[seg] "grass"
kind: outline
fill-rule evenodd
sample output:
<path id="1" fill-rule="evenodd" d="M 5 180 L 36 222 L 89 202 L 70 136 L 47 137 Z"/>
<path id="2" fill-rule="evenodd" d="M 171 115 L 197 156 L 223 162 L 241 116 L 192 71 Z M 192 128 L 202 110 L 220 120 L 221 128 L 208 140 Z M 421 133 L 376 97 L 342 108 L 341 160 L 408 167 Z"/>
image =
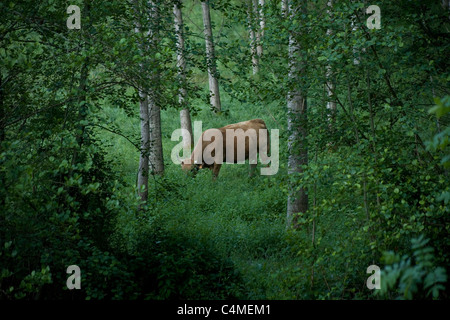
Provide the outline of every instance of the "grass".
<path id="1" fill-rule="evenodd" d="M 358 277 L 365 278 L 365 269 L 359 265 L 358 255 L 367 253 L 367 246 L 363 240 L 353 237 L 363 219 L 361 191 L 349 185 L 346 189 L 350 196 L 345 196 L 343 190 L 330 184 L 340 177 L 347 167 L 348 151 L 344 160 L 333 154 L 327 154 L 324 163 L 310 164 L 320 167 L 323 176 L 317 194 L 317 203 L 321 203 L 317 218 L 315 247 L 311 245 L 311 213 L 307 216 L 301 232 L 286 232 L 286 143 L 282 128 L 269 115 L 265 106 L 255 106 L 233 102 L 224 94 L 223 103 L 230 112 L 219 115 L 212 114 L 207 105 L 197 102 L 201 110 L 192 118 L 192 122 L 201 120 L 205 129 L 254 118 L 261 118 L 265 120 L 269 129 L 280 129 L 280 170 L 275 176 L 248 176 L 248 164 L 223 164 L 218 181 L 213 181 L 211 170 L 200 170 L 195 178 L 185 174 L 179 165 L 172 163 L 170 156 L 172 149 L 179 142 L 170 140 L 173 130 L 179 128 L 179 111 L 172 109 L 161 111 L 165 172 L 163 177 L 150 178 L 147 224 L 157 226 L 175 237 L 180 236 L 214 248 L 216 255 L 231 260 L 241 275 L 244 285 L 244 299 L 289 299 L 343 297 L 348 287 L 353 288 L 355 282 L 361 282 Z M 109 160 L 113 161 L 117 171 L 127 183 L 130 193 L 135 188 L 139 157 L 139 151 L 125 138 L 102 130 L 100 134 L 107 147 Z M 103 112 L 121 132 L 128 136 L 136 136 L 139 131 L 138 107 L 136 106 L 136 115 L 129 119 L 123 111 L 110 107 L 104 107 Z M 136 222 L 124 217 L 120 227 L 133 237 L 139 237 L 139 229 L 135 229 Z M 270 106 L 272 115 L 281 111 L 274 106 Z M 132 240 L 124 247 L 132 247 Z"/>
<path id="2" fill-rule="evenodd" d="M 178 165 L 173 164 L 170 159 L 171 150 L 179 142 L 170 140 L 172 131 L 179 127 L 179 111 L 171 109 L 161 111 L 165 173 L 163 178 L 157 177 L 150 179 L 149 194 L 150 212 L 167 232 L 177 233 L 182 232 L 184 235 L 213 245 L 221 256 L 229 257 L 240 272 L 246 285 L 246 297 L 251 299 L 280 298 L 286 299 L 293 298 L 293 289 L 282 289 L 287 270 L 295 273 L 301 263 L 290 245 L 289 236 L 285 229 L 286 195 L 282 188 L 283 182 L 284 168 L 280 168 L 278 175 L 248 177 L 248 165 L 224 164 L 217 181 L 212 181 L 211 170 L 201 170 L 195 178 L 185 174 Z M 128 184 L 130 189 L 134 188 L 139 159 L 138 150 L 124 137 L 102 130 L 100 134 L 107 147 L 109 160 L 113 161 L 118 172 Z M 206 105 L 191 121 L 203 120 L 203 130 L 258 117 L 266 120 L 269 129 L 277 128 L 274 121 L 264 114 L 265 108 L 239 104 L 231 104 L 225 96 L 223 100 L 230 113 L 218 116 L 211 113 Z M 107 106 L 103 110 L 104 114 L 125 135 L 134 137 L 139 130 L 138 115 L 129 119 L 123 111 Z"/>

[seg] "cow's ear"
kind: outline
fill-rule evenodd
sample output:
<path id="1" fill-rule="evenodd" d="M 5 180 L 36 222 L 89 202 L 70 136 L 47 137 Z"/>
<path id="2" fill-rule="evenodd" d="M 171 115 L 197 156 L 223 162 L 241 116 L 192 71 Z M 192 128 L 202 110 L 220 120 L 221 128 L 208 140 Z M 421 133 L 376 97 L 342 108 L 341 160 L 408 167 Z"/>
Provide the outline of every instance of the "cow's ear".
<path id="1" fill-rule="evenodd" d="M 181 161 L 181 165 L 184 165 L 184 161 Z"/>

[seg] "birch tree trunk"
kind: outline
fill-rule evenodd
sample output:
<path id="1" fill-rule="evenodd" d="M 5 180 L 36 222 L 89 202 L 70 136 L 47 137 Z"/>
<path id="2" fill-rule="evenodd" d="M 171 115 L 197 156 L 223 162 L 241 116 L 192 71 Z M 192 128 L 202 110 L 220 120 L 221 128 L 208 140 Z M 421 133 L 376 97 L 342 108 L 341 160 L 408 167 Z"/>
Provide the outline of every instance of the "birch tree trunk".
<path id="1" fill-rule="evenodd" d="M 150 153 L 149 157 L 151 173 L 159 175 L 163 175 L 164 173 L 163 151 L 162 147 L 161 124 L 160 109 L 158 98 L 154 95 L 148 95 L 149 120 L 150 140 Z"/>
<path id="2" fill-rule="evenodd" d="M 289 64 L 288 85 L 289 89 L 287 98 L 288 118 L 288 130 L 289 134 L 288 143 L 288 175 L 296 177 L 303 172 L 302 166 L 308 164 L 307 141 L 306 143 L 307 129 L 307 102 L 306 91 L 302 83 L 302 76 L 304 73 L 306 65 L 299 39 L 301 35 L 299 31 L 291 30 L 289 36 L 289 47 L 288 56 Z M 288 188 L 289 191 L 287 205 L 287 228 L 298 229 L 298 213 L 305 213 L 308 209 L 308 196 L 304 187 L 298 189 L 296 183 L 290 182 Z M 306 5 L 305 1 L 295 1 L 294 5 L 290 4 L 288 10 L 289 17 L 292 21 L 299 11 L 306 12 Z"/>
<path id="3" fill-rule="evenodd" d="M 162 144 L 161 128 L 160 105 L 160 101 L 159 97 L 160 91 L 160 83 L 159 72 L 153 67 L 151 73 L 152 84 L 149 93 L 147 97 L 148 101 L 149 115 L 150 145 L 150 152 L 149 157 L 151 174 L 163 175 L 164 171 L 163 153 Z M 150 26 L 149 35 L 151 50 L 154 55 L 157 51 L 159 40 L 159 30 L 157 29 L 159 25 L 159 17 L 158 8 L 155 1 L 148 1 L 151 8 L 150 17 Z M 157 66 L 155 62 L 153 66 Z"/>
<path id="4" fill-rule="evenodd" d="M 86 119 L 88 112 L 88 101 L 87 92 L 89 69 L 89 57 L 86 57 L 82 64 L 80 75 L 80 82 L 78 88 L 78 95 L 77 102 L 79 106 L 78 121 L 77 127 L 79 132 L 76 136 L 76 140 L 78 145 L 78 149 L 75 149 L 72 159 L 72 168 L 77 164 L 82 162 L 85 160 L 79 158 L 83 156 L 82 147 L 84 143 L 87 136 L 86 125 L 83 124 Z M 83 48 L 85 45 L 83 43 Z M 72 169 L 70 171 L 72 174 Z M 88 6 L 85 8 L 89 8 Z"/>
<path id="5" fill-rule="evenodd" d="M 359 52 L 355 46 L 353 46 L 353 63 L 354 65 L 358 65 L 360 64 L 359 57 Z M 351 20 L 352 34 L 356 34 L 356 32 L 358 29 L 358 27 L 356 23 L 356 15 L 354 15 Z"/>
<path id="6" fill-rule="evenodd" d="M 265 0 L 259 0 L 259 10 L 260 26 L 261 38 L 265 37 L 264 36 L 265 23 L 264 8 L 265 4 Z"/>
<path id="7" fill-rule="evenodd" d="M 177 67 L 178 77 L 180 84 L 179 94 L 178 97 L 178 101 L 182 109 L 180 112 L 180 121 L 181 129 L 185 129 L 186 134 L 183 134 L 183 149 L 190 149 L 193 145 L 192 130 L 192 126 L 191 121 L 190 112 L 186 104 L 186 95 L 187 93 L 185 85 L 186 85 L 186 67 L 185 52 L 183 29 L 183 23 L 181 7 L 181 1 L 175 1 L 173 10 L 174 16 L 175 34 L 176 32 L 177 42 L 176 44 L 177 48 Z M 189 137 L 186 136 L 189 134 Z"/>
<path id="8" fill-rule="evenodd" d="M 6 136 L 5 128 L 4 126 L 4 122 L 6 122 L 6 118 L 5 117 L 6 113 L 4 107 L 4 96 L 3 91 L 4 93 L 3 81 L 3 77 L 0 73 L 0 152 L 2 151 L 1 148 L 1 143 L 5 140 Z"/>
<path id="9" fill-rule="evenodd" d="M 282 17 L 287 18 L 288 12 L 288 0 L 281 0 L 281 9 Z"/>
<path id="10" fill-rule="evenodd" d="M 88 104 L 88 98 L 87 94 L 88 86 L 88 82 L 90 63 L 90 59 L 88 55 L 83 61 L 81 66 L 79 83 L 77 91 L 77 100 L 79 112 L 78 113 L 78 118 L 76 140 L 79 148 L 74 150 L 72 161 L 72 165 L 80 163 L 85 160 L 79 158 L 83 156 L 82 147 L 87 137 L 86 126 L 84 123 L 86 121 L 89 109 Z M 88 24 L 90 24 L 91 3 L 87 2 L 83 9 L 83 15 Z M 89 46 L 88 41 L 83 41 L 80 45 L 80 50 L 83 51 L 88 50 Z"/>
<path id="11" fill-rule="evenodd" d="M 149 166 L 150 133 L 149 128 L 149 115 L 147 94 L 147 90 L 144 86 L 144 84 L 140 84 L 139 92 L 140 118 L 141 142 L 137 183 L 138 193 L 142 201 L 147 201 L 148 197 L 148 188 Z M 138 1 L 134 1 L 135 20 L 136 18 L 135 27 L 135 32 L 139 35 L 143 32 L 140 20 L 141 13 L 140 12 Z M 139 38 L 139 42 L 140 54 L 143 55 L 146 53 L 146 46 L 143 42 L 143 38 Z M 140 67 L 141 72 L 145 73 L 145 67 L 141 62 Z"/>
<path id="12" fill-rule="evenodd" d="M 219 88 L 217 76 L 217 71 L 215 57 L 213 38 L 211 24 L 210 11 L 209 4 L 209 0 L 201 1 L 202 7 L 203 18 L 205 41 L 206 51 L 209 82 L 210 98 L 210 102 L 215 112 L 221 112 L 221 105 Z"/>
<path id="13" fill-rule="evenodd" d="M 260 33 L 258 45 L 257 50 L 259 60 L 261 60 L 263 52 L 263 43 L 265 27 L 265 19 L 264 12 L 265 0 L 259 0 L 259 27 L 260 25 L 259 33 Z"/>
<path id="14" fill-rule="evenodd" d="M 326 70 L 326 88 L 328 99 L 327 103 L 328 117 L 329 127 L 333 130 L 335 120 L 336 108 L 336 102 L 333 96 L 335 89 L 334 71 L 332 69 L 331 65 L 327 65 Z M 327 7 L 327 12 L 332 22 L 332 16 L 333 0 L 329 0 L 327 4 L 328 8 Z M 326 33 L 327 37 L 333 37 L 333 32 L 332 27 L 328 28 Z"/>
<path id="15" fill-rule="evenodd" d="M 139 92 L 140 102 L 140 118 L 141 140 L 139 164 L 137 185 L 138 189 L 138 193 L 142 201 L 147 201 L 148 197 L 148 189 L 149 167 L 149 160 L 150 140 L 149 121 L 148 104 L 147 95 L 142 91 Z"/>
<path id="16" fill-rule="evenodd" d="M 447 11 L 450 10 L 450 0 L 441 0 L 441 5 L 443 9 Z"/>
<path id="17" fill-rule="evenodd" d="M 254 15 L 255 11 L 254 10 L 254 6 L 252 3 L 256 1 L 254 0 L 248 0 L 247 3 L 247 11 L 248 23 L 249 33 L 250 43 L 251 55 L 252 65 L 253 75 L 257 74 L 259 70 L 259 62 L 257 50 L 257 42 L 254 21 L 255 23 Z"/>
<path id="18" fill-rule="evenodd" d="M 256 50 L 258 58 L 259 59 L 262 55 L 262 32 L 260 22 L 261 24 L 261 19 L 260 12 L 261 14 L 258 4 L 258 0 L 252 0 L 253 5 L 253 9 L 254 19 L 259 28 L 254 28 L 256 29 L 255 33 L 256 37 Z"/>
<path id="19" fill-rule="evenodd" d="M 5 116 L 6 114 L 5 110 L 4 97 L 3 75 L 0 73 L 0 155 L 3 151 L 2 143 L 6 140 L 6 135 L 5 126 L 6 120 Z M 5 208 L 5 196 L 7 192 L 6 183 L 6 175 L 4 170 L 0 169 L 0 208 Z M 4 215 L 0 214 L 0 223 L 4 226 L 5 219 Z M 4 234 L 0 234 L 1 239 L 5 239 Z"/>

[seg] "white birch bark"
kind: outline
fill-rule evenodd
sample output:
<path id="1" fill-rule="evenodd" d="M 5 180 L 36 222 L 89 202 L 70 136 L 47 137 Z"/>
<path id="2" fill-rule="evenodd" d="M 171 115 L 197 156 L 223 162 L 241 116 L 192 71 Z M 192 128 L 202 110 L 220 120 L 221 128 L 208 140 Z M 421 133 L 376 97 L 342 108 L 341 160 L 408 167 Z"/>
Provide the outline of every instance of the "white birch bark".
<path id="1" fill-rule="evenodd" d="M 353 46 L 353 57 L 354 55 L 353 63 L 354 65 L 358 65 L 360 64 L 359 57 L 359 51 L 355 48 L 357 47 Z M 356 34 L 356 32 L 358 28 L 355 22 L 356 18 L 356 16 L 352 16 L 351 26 L 352 28 L 352 34 Z"/>
<path id="2" fill-rule="evenodd" d="M 264 7 L 265 5 L 265 0 L 259 0 L 259 10 L 260 26 L 261 38 L 265 37 L 264 36 L 265 24 Z"/>
<path id="3" fill-rule="evenodd" d="M 150 133 L 149 128 L 149 116 L 148 111 L 147 88 L 144 88 L 144 84 L 140 84 L 139 92 L 140 102 L 139 100 L 140 110 L 140 125 L 141 139 L 139 163 L 137 182 L 138 193 L 142 201 L 147 201 L 148 197 L 148 188 L 149 166 Z M 136 20 L 135 25 L 135 33 L 139 34 L 143 32 L 140 20 L 140 11 L 138 1 L 134 1 L 135 17 Z M 146 44 L 140 41 L 139 46 L 141 55 L 144 55 L 146 51 Z M 145 72 L 144 66 L 141 62 L 140 67 L 141 72 Z"/>
<path id="4" fill-rule="evenodd" d="M 248 24 L 250 43 L 251 56 L 253 75 L 257 74 L 259 70 L 259 60 L 257 50 L 257 41 L 254 23 L 254 5 L 253 3 L 257 0 L 248 0 L 247 5 L 247 10 Z"/>
<path id="5" fill-rule="evenodd" d="M 335 119 L 336 107 L 336 102 L 333 96 L 334 91 L 335 93 L 335 88 L 334 73 L 332 69 L 331 65 L 327 65 L 326 70 L 326 88 L 328 99 L 327 103 L 328 117 L 329 126 L 332 127 Z M 333 0 L 329 0 L 327 4 L 328 8 L 327 9 L 327 13 L 332 20 Z M 327 37 L 333 37 L 333 32 L 332 27 L 328 28 L 326 33 Z"/>
<path id="6" fill-rule="evenodd" d="M 307 110 L 307 105 L 306 94 L 301 85 L 301 78 L 306 66 L 302 58 L 302 49 L 299 40 L 299 33 L 295 31 L 290 31 L 288 55 L 289 63 L 289 89 L 287 98 L 288 118 L 288 130 L 289 134 L 288 143 L 288 175 L 297 176 L 303 172 L 302 166 L 308 163 L 306 139 L 307 132 L 306 123 L 307 118 L 306 114 Z M 287 205 L 287 228 L 298 228 L 297 217 L 297 213 L 305 213 L 308 208 L 308 196 L 304 188 L 297 189 L 296 183 L 289 183 L 289 189 Z M 305 10 L 306 3 L 302 2 L 294 6 L 289 5 L 289 18 L 292 20 L 299 10 Z"/>
<path id="7" fill-rule="evenodd" d="M 287 18 L 288 10 L 288 0 L 282 0 L 281 3 L 281 12 L 283 17 L 286 18 Z"/>
<path id="8" fill-rule="evenodd" d="M 146 94 L 143 94 L 141 90 L 139 93 L 140 101 L 140 117 L 141 139 L 141 148 L 139 161 L 138 178 L 137 186 L 138 188 L 138 193 L 142 201 L 147 201 L 148 197 L 148 188 L 149 166 L 149 160 L 150 138 L 149 124 L 148 105 Z"/>
<path id="9" fill-rule="evenodd" d="M 178 98 L 178 102 L 182 108 L 180 111 L 180 123 L 181 129 L 185 129 L 187 131 L 183 131 L 183 148 L 189 150 L 193 145 L 192 131 L 192 127 L 190 113 L 189 109 L 186 104 L 186 95 L 187 93 L 185 85 L 186 83 L 186 66 L 185 51 L 183 29 L 183 23 L 181 6 L 181 2 L 176 1 L 173 8 L 174 18 L 175 31 L 177 39 L 177 66 L 178 78 L 180 82 L 180 86 Z"/>
<path id="10" fill-rule="evenodd" d="M 221 112 L 221 105 L 219 87 L 217 76 L 217 71 L 215 57 L 213 38 L 211 24 L 210 11 L 209 4 L 209 0 L 201 1 L 203 18 L 205 41 L 206 51 L 209 82 L 210 98 L 210 102 L 215 112 Z"/>
<path id="11" fill-rule="evenodd" d="M 259 60 L 262 54 L 262 31 L 260 28 L 261 19 L 260 15 L 260 11 L 258 5 L 258 0 L 252 0 L 253 8 L 253 13 L 254 21 L 252 21 L 252 26 L 257 24 L 260 27 L 256 28 L 255 27 L 256 45 L 256 52 Z"/>
<path id="12" fill-rule="evenodd" d="M 158 70 L 152 70 L 152 76 L 151 74 L 152 83 L 148 97 L 149 120 L 150 140 L 150 151 L 149 158 L 151 173 L 154 174 L 163 175 L 164 171 L 163 152 L 162 145 L 161 126 L 159 90 L 159 82 L 160 82 Z M 148 1 L 150 8 L 150 25 L 149 36 L 151 48 L 155 54 L 159 41 L 158 30 L 157 31 L 159 16 L 158 8 L 155 1 Z"/>

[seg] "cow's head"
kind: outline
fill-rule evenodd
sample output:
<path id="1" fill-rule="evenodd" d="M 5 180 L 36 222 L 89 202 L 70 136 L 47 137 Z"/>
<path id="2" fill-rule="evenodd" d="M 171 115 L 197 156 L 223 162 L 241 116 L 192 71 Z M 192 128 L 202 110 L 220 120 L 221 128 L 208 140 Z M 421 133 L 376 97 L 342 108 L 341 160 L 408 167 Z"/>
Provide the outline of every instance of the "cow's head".
<path id="1" fill-rule="evenodd" d="M 199 169 L 203 168 L 203 165 L 201 164 L 194 164 L 189 161 L 183 160 L 182 159 L 181 164 L 182 170 L 187 173 L 190 172 L 196 173 Z M 187 162 L 189 163 L 186 163 Z"/>

